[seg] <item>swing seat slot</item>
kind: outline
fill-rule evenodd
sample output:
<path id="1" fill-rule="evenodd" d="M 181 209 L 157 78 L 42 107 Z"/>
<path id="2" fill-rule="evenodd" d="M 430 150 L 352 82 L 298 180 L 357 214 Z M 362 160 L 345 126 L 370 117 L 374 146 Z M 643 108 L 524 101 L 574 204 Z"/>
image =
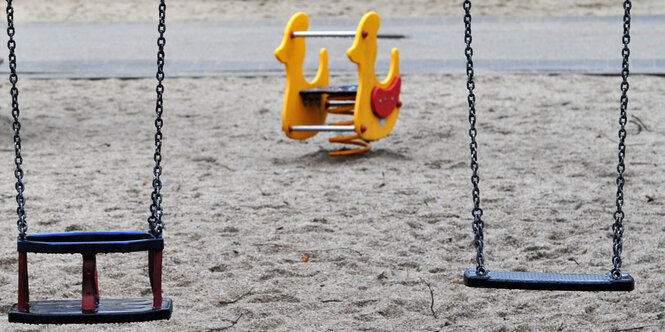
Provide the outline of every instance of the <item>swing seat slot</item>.
<path id="1" fill-rule="evenodd" d="M 355 126 L 353 125 L 311 125 L 307 126 L 303 125 L 301 126 L 290 126 L 289 129 L 291 131 L 306 131 L 329 132 L 338 132 L 351 131 L 355 131 Z"/>
<path id="2" fill-rule="evenodd" d="M 355 97 L 358 89 L 358 85 L 345 85 L 341 86 L 326 86 L 313 88 L 300 91 L 301 98 L 320 96 L 326 94 L 330 97 Z"/>
<path id="3" fill-rule="evenodd" d="M 82 313 L 82 308 L 81 301 L 74 300 L 68 301 L 40 301 L 30 302 L 30 312 L 20 312 L 15 304 L 8 314 L 9 322 L 18 323 L 41 324 L 83 324 L 136 322 L 169 319 L 172 312 L 172 300 L 164 297 L 161 308 L 154 309 L 152 299 L 103 299 L 99 301 L 97 312 L 93 314 Z"/>
<path id="4" fill-rule="evenodd" d="M 469 269 L 464 274 L 464 284 L 469 287 L 490 288 L 515 289 L 536 290 L 567 291 L 632 291 L 634 288 L 634 280 L 629 274 L 623 273 L 621 279 L 616 280 L 611 278 L 610 274 L 572 274 L 550 273 L 526 272 L 498 271 L 490 271 L 484 276 L 478 276 L 475 269 Z"/>
<path id="5" fill-rule="evenodd" d="M 18 239 L 18 252 L 45 253 L 62 254 L 71 253 L 121 253 L 143 251 L 161 251 L 164 247 L 164 243 L 162 238 L 156 238 L 152 234 L 145 232 L 72 232 L 68 233 L 54 233 L 27 235 L 24 240 Z"/>

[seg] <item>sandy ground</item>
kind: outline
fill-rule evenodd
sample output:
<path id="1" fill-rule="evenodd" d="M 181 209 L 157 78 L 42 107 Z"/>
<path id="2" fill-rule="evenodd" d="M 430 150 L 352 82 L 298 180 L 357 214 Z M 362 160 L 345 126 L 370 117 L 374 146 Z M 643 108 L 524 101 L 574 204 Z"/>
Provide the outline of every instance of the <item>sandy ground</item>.
<path id="1" fill-rule="evenodd" d="M 659 220 L 665 213 L 662 166 L 665 153 L 665 115 L 655 111 L 663 108 L 665 78 L 642 76 L 632 78 L 627 163 L 625 269 L 636 278 L 636 291 L 625 294 L 515 291 L 470 289 L 460 284 L 463 270 L 473 266 L 465 93 L 462 76 L 406 76 L 403 90 L 404 109 L 392 136 L 375 143 L 373 152 L 352 158 L 330 158 L 326 153 L 331 147 L 324 134 L 303 142 L 288 140 L 280 131 L 279 119 L 283 81 L 280 77 L 233 77 L 213 79 L 175 79 L 167 80 L 164 161 L 166 239 L 164 295 L 175 298 L 173 320 L 124 326 L 104 325 L 93 330 L 219 331 L 237 320 L 236 330 L 504 330 L 611 330 L 643 327 L 644 331 L 665 328 L 664 254 L 665 240 Z M 485 76 L 478 77 L 481 183 L 487 226 L 488 268 L 561 272 L 606 272 L 610 265 L 619 78 L 586 76 Z M 151 158 L 153 80 L 25 80 L 21 82 L 24 117 L 24 148 L 30 232 L 146 229 Z M 5 147 L 0 149 L 3 218 L 0 251 L 0 308 L 4 313 L 15 300 L 16 266 L 11 138 L 4 130 Z M 33 299 L 78 297 L 80 293 L 80 257 L 30 255 L 31 288 Z M 102 255 L 99 260 L 102 297 L 150 296 L 144 255 Z M 7 85 L 0 90 L 2 113 L 9 113 Z M 0 319 L 0 329 L 35 330 L 30 326 L 11 325 Z M 333 77 L 333 82 L 348 83 L 352 77 Z M 56 331 L 71 331 L 69 327 L 51 327 Z M 433 311 L 427 282 L 434 295 Z M 6 129 L 11 120 L 3 114 Z"/>
<path id="2" fill-rule="evenodd" d="M 355 330 L 432 331 L 489 330 L 493 331 L 566 330 L 647 331 L 665 329 L 664 250 L 665 187 L 659 167 L 665 160 L 664 99 L 665 77 L 632 76 L 628 146 L 624 270 L 636 277 L 636 290 L 626 294 L 547 292 L 468 289 L 460 283 L 463 271 L 473 265 L 465 92 L 463 76 L 404 76 L 402 114 L 392 135 L 374 144 L 372 153 L 349 158 L 328 158 L 327 134 L 302 142 L 288 140 L 280 131 L 280 111 L 284 82 L 282 77 L 230 77 L 211 79 L 171 79 L 167 80 L 164 157 L 165 232 L 164 295 L 175 299 L 172 321 L 122 325 L 48 327 L 54 331 L 88 330 L 125 331 L 219 331 L 231 326 L 238 330 Z M 612 212 L 614 205 L 619 78 L 587 76 L 499 76 L 487 74 L 478 78 L 481 184 L 486 220 L 487 256 L 489 269 L 604 273 L 610 269 Z M 146 230 L 150 190 L 154 97 L 154 80 L 21 80 L 21 104 L 24 116 L 24 151 L 30 232 Z M 296 10 L 308 11 L 313 17 L 357 17 L 369 9 L 379 10 L 383 17 L 457 17 L 462 13 L 458 1 L 228 1 L 182 0 L 169 2 L 169 21 L 190 21 L 239 19 L 284 21 Z M 154 1 L 22 1 L 16 3 L 18 21 L 153 21 Z M 0 147 L 2 232 L 0 239 L 0 310 L 5 313 L 16 299 L 15 217 L 8 87 L 4 83 L 0 95 L 5 147 Z M 32 299 L 80 298 L 80 256 L 29 255 Z M 606 1 L 492 1 L 473 7 L 476 15 L 532 17 L 580 15 L 619 15 L 621 9 Z M 146 259 L 142 254 L 99 256 L 101 295 L 106 298 L 149 296 Z M 663 1 L 649 0 L 635 5 L 635 14 L 665 14 Z M 10 325 L 0 318 L 0 330 L 42 331 L 44 326 Z M 333 82 L 353 83 L 353 77 L 333 77 Z"/>
<path id="3" fill-rule="evenodd" d="M 442 18 L 459 17 L 462 13 L 461 0 L 370 0 L 364 1 L 320 0 L 173 0 L 167 1 L 169 21 L 257 20 L 268 19 L 286 20 L 295 12 L 304 11 L 313 18 L 338 17 L 345 18 L 360 17 L 366 12 L 372 10 L 379 12 L 383 18 Z M 33 0 L 15 1 L 16 16 L 19 21 L 154 21 L 156 14 L 156 1 L 119 0 L 115 1 L 89 0 L 65 0 L 53 1 Z M 488 0 L 474 2 L 473 13 L 480 16 L 517 17 L 570 16 L 598 16 L 617 15 L 622 12 L 620 4 L 616 2 L 596 0 Z M 665 2 L 661 0 L 634 1 L 633 13 L 641 15 L 665 15 Z"/>

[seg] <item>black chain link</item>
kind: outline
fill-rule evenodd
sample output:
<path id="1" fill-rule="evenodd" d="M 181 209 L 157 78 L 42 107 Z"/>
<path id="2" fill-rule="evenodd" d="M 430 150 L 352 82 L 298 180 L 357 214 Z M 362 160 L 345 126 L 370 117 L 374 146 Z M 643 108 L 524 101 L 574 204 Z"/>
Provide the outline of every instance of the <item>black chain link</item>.
<path id="1" fill-rule="evenodd" d="M 465 27 L 465 40 L 466 46 L 465 50 L 466 60 L 467 87 L 468 91 L 469 119 L 470 128 L 469 130 L 470 142 L 471 162 L 470 166 L 472 171 L 471 182 L 473 186 L 472 194 L 474 207 L 472 213 L 474 219 L 472 225 L 474 233 L 474 244 L 476 248 L 476 260 L 477 264 L 476 271 L 477 275 L 482 276 L 486 275 L 488 271 L 484 265 L 483 243 L 483 231 L 484 223 L 482 219 L 483 211 L 480 207 L 480 196 L 478 166 L 477 158 L 478 148 L 476 140 L 477 132 L 475 127 L 476 123 L 476 115 L 475 104 L 476 98 L 474 92 L 475 85 L 474 80 L 474 73 L 472 55 L 473 57 L 473 50 L 471 46 L 472 39 L 471 28 L 471 22 L 472 18 L 470 13 L 471 7 L 471 0 L 465 0 L 463 6 L 465 13 L 464 19 Z"/>
<path id="2" fill-rule="evenodd" d="M 16 54 L 15 56 L 16 43 L 14 39 L 15 30 L 14 25 L 14 10 L 12 4 L 12 0 L 7 0 L 7 5 L 6 10 L 8 27 L 7 32 L 9 39 L 7 44 L 9 51 L 9 67 L 10 71 L 9 80 L 12 86 L 10 90 L 12 101 L 12 111 L 14 136 L 13 137 L 15 153 L 14 161 L 16 166 L 15 173 L 16 181 L 15 188 L 17 192 L 16 199 L 18 205 L 17 210 L 18 219 L 17 226 L 19 233 L 19 239 L 24 239 L 28 228 L 24 206 L 25 204 L 24 191 L 25 187 L 23 181 L 24 172 L 22 168 L 21 141 L 20 133 L 21 125 L 19 119 L 20 113 L 18 99 L 19 91 L 17 86 L 18 78 L 16 67 Z"/>
<path id="3" fill-rule="evenodd" d="M 624 10 L 623 23 L 623 34 L 622 39 L 623 45 L 622 54 L 623 58 L 622 67 L 622 76 L 620 106 L 620 115 L 619 120 L 620 128 L 618 132 L 619 141 L 618 146 L 618 161 L 617 170 L 618 174 L 616 180 L 617 187 L 616 202 L 616 210 L 613 216 L 615 220 L 612 226 L 613 232 L 613 268 L 611 271 L 612 278 L 620 280 L 622 275 L 620 271 L 622 263 L 621 257 L 622 251 L 624 226 L 623 222 L 625 215 L 623 211 L 624 197 L 623 189 L 625 181 L 624 177 L 625 167 L 625 156 L 626 148 L 625 144 L 626 134 L 627 112 L 628 100 L 627 93 L 629 89 L 628 77 L 629 75 L 629 61 L 630 51 L 629 47 L 630 39 L 630 29 L 631 19 L 630 12 L 632 5 L 631 0 L 625 0 L 623 6 Z"/>
<path id="4" fill-rule="evenodd" d="M 152 183 L 153 187 L 153 191 L 151 195 L 152 201 L 150 208 L 151 215 L 148 219 L 150 227 L 150 232 L 157 237 L 161 237 L 165 226 L 162 216 L 163 212 L 162 205 L 162 193 L 161 195 L 162 183 L 160 177 L 162 173 L 162 168 L 161 163 L 162 157 L 161 153 L 162 143 L 162 131 L 163 122 L 162 118 L 163 108 L 163 98 L 164 86 L 162 83 L 165 76 L 164 71 L 165 57 L 165 53 L 164 49 L 166 42 L 164 35 L 166 30 L 166 7 L 165 0 L 161 0 L 159 6 L 159 21 L 158 28 L 159 36 L 157 40 L 158 49 L 157 60 L 157 69 L 156 78 L 158 82 L 156 88 L 157 99 L 156 102 L 156 115 L 155 124 L 156 132 L 154 137 L 155 145 L 155 150 L 154 157 L 155 165 L 153 169 L 154 179 Z"/>

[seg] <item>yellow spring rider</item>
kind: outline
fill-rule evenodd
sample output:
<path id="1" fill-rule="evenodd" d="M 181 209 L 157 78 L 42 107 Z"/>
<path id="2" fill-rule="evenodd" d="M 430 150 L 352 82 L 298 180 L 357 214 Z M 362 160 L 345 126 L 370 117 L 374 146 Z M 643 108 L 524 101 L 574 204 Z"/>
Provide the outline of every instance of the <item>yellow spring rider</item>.
<path id="1" fill-rule="evenodd" d="M 285 64 L 287 80 L 282 114 L 283 130 L 289 138 L 302 140 L 313 136 L 322 131 L 337 132 L 355 132 L 351 135 L 331 138 L 329 142 L 358 145 L 360 148 L 330 152 L 334 156 L 362 153 L 370 150 L 369 142 L 385 137 L 391 132 L 397 120 L 401 104 L 399 98 L 401 83 L 399 68 L 399 51 L 393 47 L 391 54 L 391 67 L 387 77 L 383 82 L 377 79 L 374 71 L 377 52 L 377 37 L 396 38 L 401 36 L 378 35 L 380 20 L 378 13 L 370 12 L 363 16 L 356 31 L 308 31 L 309 19 L 305 13 L 298 13 L 292 16 L 286 27 L 281 45 L 275 51 L 276 59 Z M 320 63 L 316 77 L 310 82 L 306 80 L 303 74 L 303 64 L 305 57 L 305 37 L 355 37 L 353 45 L 346 51 L 350 60 L 358 65 L 359 76 L 358 85 L 329 86 L 328 54 L 325 48 L 320 50 Z M 350 115 L 354 117 L 353 121 L 348 121 L 325 124 L 328 113 Z"/>

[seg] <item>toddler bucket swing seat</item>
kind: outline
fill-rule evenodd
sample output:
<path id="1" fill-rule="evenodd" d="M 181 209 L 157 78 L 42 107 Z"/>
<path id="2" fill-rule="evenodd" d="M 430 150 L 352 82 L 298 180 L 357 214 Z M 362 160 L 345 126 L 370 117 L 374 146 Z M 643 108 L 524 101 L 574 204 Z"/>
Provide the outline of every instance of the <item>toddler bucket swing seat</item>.
<path id="1" fill-rule="evenodd" d="M 155 150 L 154 157 L 152 203 L 150 207 L 149 232 L 78 232 L 26 235 L 28 227 L 26 220 L 22 162 L 18 95 L 16 63 L 14 32 L 15 34 L 12 0 L 7 0 L 8 42 L 13 124 L 14 135 L 16 191 L 19 236 L 17 248 L 19 253 L 18 268 L 19 277 L 18 288 L 18 303 L 13 306 L 7 315 L 10 322 L 37 324 L 106 323 L 118 323 L 169 319 L 172 312 L 172 299 L 162 297 L 161 283 L 162 269 L 162 252 L 164 245 L 162 233 L 165 224 L 162 220 L 161 163 L 163 95 L 165 30 L 165 0 L 160 1 L 159 6 L 157 82 Z M 29 297 L 27 256 L 28 252 L 33 253 L 60 254 L 81 254 L 83 258 L 82 289 L 82 300 L 38 301 L 30 301 Z M 153 295 L 153 299 L 101 299 L 97 279 L 96 254 L 105 253 L 124 253 L 148 251 L 149 278 Z"/>
<path id="2" fill-rule="evenodd" d="M 472 59 L 473 51 L 471 47 L 472 38 L 471 31 L 471 0 L 465 0 L 463 4 L 465 12 L 464 20 L 465 24 L 465 47 L 470 130 L 469 128 L 472 176 L 471 181 L 473 188 L 472 193 L 474 206 L 472 212 L 473 218 L 474 244 L 476 248 L 476 268 L 467 270 L 464 274 L 464 285 L 471 287 L 541 290 L 588 291 L 632 291 L 634 287 L 634 280 L 628 273 L 621 273 L 621 258 L 624 228 L 623 224 L 624 214 L 622 209 L 624 200 L 623 186 L 625 181 L 623 176 L 625 169 L 625 145 L 628 101 L 627 92 L 629 88 L 628 79 L 629 72 L 630 12 L 632 5 L 630 0 L 625 0 L 623 6 L 624 10 L 623 25 L 623 51 L 622 76 L 620 104 L 618 162 L 617 170 L 618 174 L 616 181 L 617 188 L 616 201 L 616 209 L 614 213 L 613 234 L 613 268 L 609 273 L 601 274 L 572 274 L 494 271 L 485 268 L 483 249 L 484 245 L 483 238 L 484 221 L 482 219 L 483 211 L 480 206 L 480 194 L 477 156 L 475 94 L 474 72 Z"/>

